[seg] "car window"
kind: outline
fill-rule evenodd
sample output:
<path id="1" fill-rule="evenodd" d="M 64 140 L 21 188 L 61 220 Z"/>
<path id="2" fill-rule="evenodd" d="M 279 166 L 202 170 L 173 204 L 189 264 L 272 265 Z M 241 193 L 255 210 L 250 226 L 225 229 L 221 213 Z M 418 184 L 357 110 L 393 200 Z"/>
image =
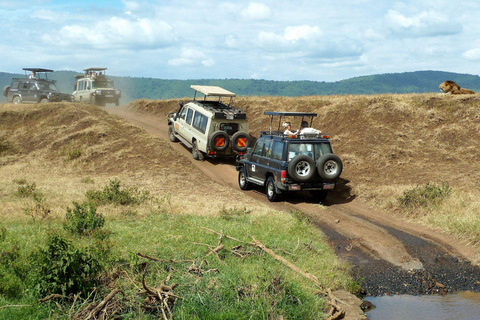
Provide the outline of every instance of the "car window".
<path id="1" fill-rule="evenodd" d="M 237 123 L 220 123 L 220 130 L 225 131 L 228 135 L 232 135 L 237 132 L 238 132 L 239 124 Z"/>
<path id="2" fill-rule="evenodd" d="M 19 87 L 19 83 L 20 82 L 16 81 L 12 83 L 11 88 L 12 89 L 17 89 Z"/>
<path id="3" fill-rule="evenodd" d="M 272 150 L 272 140 L 266 140 L 264 146 L 264 156 L 268 158 L 271 158 Z"/>
<path id="4" fill-rule="evenodd" d="M 93 82 L 93 88 L 114 88 L 113 81 L 109 80 L 103 80 L 101 81 L 97 80 Z"/>
<path id="5" fill-rule="evenodd" d="M 187 114 L 186 121 L 187 124 L 191 124 L 193 114 L 193 110 L 188 108 Z"/>
<path id="6" fill-rule="evenodd" d="M 192 126 L 198 130 L 203 133 L 205 133 L 208 119 L 206 116 L 197 111 L 198 112 L 195 112 L 194 118 Z"/>
<path id="7" fill-rule="evenodd" d="M 283 158 L 284 143 L 279 141 L 274 141 L 273 143 L 272 150 L 272 154 L 271 158 L 272 158 L 276 160 L 282 160 Z"/>
<path id="8" fill-rule="evenodd" d="M 289 146 L 288 159 L 289 161 L 295 157 L 296 156 L 302 154 L 307 155 L 313 159 L 314 159 L 314 148 L 313 144 L 307 144 L 301 143 L 303 144 L 290 144 Z"/>
<path id="9" fill-rule="evenodd" d="M 180 116 L 181 119 L 185 120 L 187 111 L 187 108 L 183 108 L 181 111 Z"/>
<path id="10" fill-rule="evenodd" d="M 259 139 L 256 144 L 254 148 L 253 153 L 254 155 L 258 155 L 261 156 L 262 154 L 263 148 L 265 141 L 264 139 Z"/>
<path id="11" fill-rule="evenodd" d="M 331 147 L 332 146 L 328 143 L 321 143 L 315 145 L 315 153 L 316 159 L 318 159 L 325 154 L 333 153 Z"/>

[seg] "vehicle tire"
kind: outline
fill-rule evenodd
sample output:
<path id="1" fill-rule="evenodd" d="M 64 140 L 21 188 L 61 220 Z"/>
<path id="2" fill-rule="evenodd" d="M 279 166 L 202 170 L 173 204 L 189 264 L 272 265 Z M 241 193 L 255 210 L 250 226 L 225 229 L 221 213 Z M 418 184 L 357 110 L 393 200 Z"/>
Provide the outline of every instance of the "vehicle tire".
<path id="1" fill-rule="evenodd" d="M 279 196 L 278 192 L 276 187 L 274 178 L 270 176 L 267 180 L 266 185 L 266 191 L 267 199 L 271 202 L 278 200 Z"/>
<path id="2" fill-rule="evenodd" d="M 22 100 L 20 96 L 17 96 L 13 97 L 12 103 L 14 104 L 18 104 L 22 103 Z"/>
<path id="3" fill-rule="evenodd" d="M 245 167 L 243 167 L 239 170 L 238 179 L 238 183 L 241 190 L 248 190 L 252 189 L 252 185 L 249 181 L 248 183 L 246 173 Z"/>
<path id="4" fill-rule="evenodd" d="M 198 160 L 202 161 L 204 160 L 204 156 L 202 152 L 198 150 L 197 141 L 194 141 L 192 145 L 192 155 L 195 160 Z"/>
<path id="5" fill-rule="evenodd" d="M 229 136 L 226 132 L 222 131 L 216 131 L 209 137 L 210 148 L 215 151 L 222 151 L 226 150 L 229 144 Z M 223 145 L 219 142 L 223 141 Z"/>
<path id="6" fill-rule="evenodd" d="M 250 144 L 251 140 L 250 135 L 246 132 L 240 131 L 235 133 L 232 137 L 231 141 L 231 145 L 233 150 L 238 152 L 242 152 L 246 151 Z M 239 144 L 240 141 L 240 146 Z"/>
<path id="7" fill-rule="evenodd" d="M 8 97 L 8 93 L 10 90 L 10 86 L 5 86 L 3 89 L 3 95 L 6 97 Z"/>
<path id="8" fill-rule="evenodd" d="M 119 104 L 119 99 L 116 99 L 115 101 L 115 105 L 118 106 L 119 106 L 120 102 Z"/>
<path id="9" fill-rule="evenodd" d="M 300 154 L 293 158 L 290 162 L 288 166 L 288 172 L 291 178 L 298 182 L 306 182 L 310 180 L 314 177 L 315 173 L 315 163 L 313 159 L 309 156 Z"/>
<path id="10" fill-rule="evenodd" d="M 90 98 L 90 103 L 93 105 L 97 105 L 97 101 L 96 97 L 92 95 Z"/>
<path id="11" fill-rule="evenodd" d="M 44 104 L 45 103 L 50 103 L 50 101 L 46 98 L 42 98 L 40 101 L 40 103 Z"/>
<path id="12" fill-rule="evenodd" d="M 168 131 L 169 140 L 172 142 L 178 142 L 179 140 L 177 138 L 174 134 L 174 132 L 173 125 L 170 125 Z"/>
<path id="13" fill-rule="evenodd" d="M 343 168 L 343 164 L 341 160 L 337 155 L 331 154 L 325 154 L 319 159 L 317 161 L 316 165 L 317 171 L 321 178 L 328 180 L 333 180 L 339 177 L 342 172 Z"/>
<path id="14" fill-rule="evenodd" d="M 328 192 L 329 191 L 321 190 L 316 190 L 314 191 L 310 191 L 310 193 L 316 202 L 323 203 L 325 202 Z"/>

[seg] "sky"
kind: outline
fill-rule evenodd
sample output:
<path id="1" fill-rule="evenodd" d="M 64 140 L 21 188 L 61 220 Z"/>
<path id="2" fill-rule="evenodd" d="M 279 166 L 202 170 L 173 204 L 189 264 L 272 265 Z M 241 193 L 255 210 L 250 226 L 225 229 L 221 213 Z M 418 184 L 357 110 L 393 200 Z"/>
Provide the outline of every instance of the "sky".
<path id="1" fill-rule="evenodd" d="M 37 67 L 59 70 L 81 71 L 89 67 L 107 67 L 109 75 L 169 79 L 241 79 L 336 81 L 364 75 L 431 70 L 480 75 L 480 4 L 478 0 L 456 1 L 434 0 L 397 1 L 375 0 L 269 0 L 265 1 L 221 0 L 82 0 L 0 0 L 0 72 L 23 73 L 23 67 Z"/>

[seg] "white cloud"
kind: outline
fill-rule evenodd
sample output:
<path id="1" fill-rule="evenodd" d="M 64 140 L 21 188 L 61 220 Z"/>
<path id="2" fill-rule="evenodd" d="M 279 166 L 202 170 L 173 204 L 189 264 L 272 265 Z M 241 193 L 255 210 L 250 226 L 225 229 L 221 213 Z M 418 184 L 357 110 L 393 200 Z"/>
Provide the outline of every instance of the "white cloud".
<path id="1" fill-rule="evenodd" d="M 206 58 L 206 55 L 200 50 L 193 48 L 184 47 L 180 51 L 180 57 L 174 58 L 168 60 L 168 65 L 175 66 L 181 66 L 188 65 L 201 64 L 207 67 L 211 67 L 211 66 L 215 65 L 215 60 L 211 58 Z"/>
<path id="2" fill-rule="evenodd" d="M 177 39 L 171 26 L 165 22 L 155 19 L 144 18 L 140 19 L 128 19 L 117 17 L 112 17 L 105 21 L 100 21 L 93 24 L 85 24 L 67 25 L 61 28 L 57 35 L 47 35 L 43 37 L 44 42 L 49 43 L 55 43 L 65 46 L 83 46 L 103 49 L 118 48 L 142 49 L 149 48 L 160 48 L 169 46 Z"/>
<path id="3" fill-rule="evenodd" d="M 285 40 L 293 42 L 295 42 L 299 40 L 311 40 L 319 37 L 323 34 L 318 26 L 312 27 L 311 27 L 307 25 L 302 25 L 300 26 L 287 27 L 285 30 L 284 35 Z"/>
<path id="4" fill-rule="evenodd" d="M 405 16 L 396 10 L 389 10 L 386 15 L 385 19 L 391 30 L 395 33 L 408 37 L 416 37 L 437 36 L 450 35 L 459 33 L 463 30 L 460 24 L 450 21 L 449 17 L 442 12 L 430 10 L 431 11 L 424 11 L 410 17 Z"/>
<path id="5" fill-rule="evenodd" d="M 462 55 L 462 56 L 469 60 L 471 60 L 475 61 L 480 60 L 480 48 L 476 48 L 465 51 Z"/>
<path id="6" fill-rule="evenodd" d="M 270 8 L 266 5 L 261 3 L 253 2 L 251 2 L 247 7 L 240 12 L 240 15 L 242 19 L 252 21 L 258 21 L 265 20 L 269 18 L 270 18 L 271 14 Z"/>

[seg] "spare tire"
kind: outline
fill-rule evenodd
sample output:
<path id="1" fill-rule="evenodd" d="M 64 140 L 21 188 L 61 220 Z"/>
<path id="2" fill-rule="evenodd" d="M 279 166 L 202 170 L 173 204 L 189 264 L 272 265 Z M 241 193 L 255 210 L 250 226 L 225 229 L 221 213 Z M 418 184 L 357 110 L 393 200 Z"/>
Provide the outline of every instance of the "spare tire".
<path id="1" fill-rule="evenodd" d="M 342 172 L 343 168 L 343 164 L 341 160 L 337 155 L 333 154 L 324 154 L 321 158 L 317 160 L 316 165 L 317 171 L 321 178 L 328 180 L 332 180 L 338 178 Z"/>
<path id="2" fill-rule="evenodd" d="M 229 144 L 229 136 L 226 132 L 222 131 L 216 131 L 210 136 L 209 140 L 210 148 L 215 151 L 222 151 L 226 150 Z"/>
<path id="3" fill-rule="evenodd" d="M 310 180 L 314 177 L 315 173 L 315 164 L 314 160 L 310 157 L 306 155 L 300 154 L 293 158 L 288 165 L 288 172 L 291 178 L 298 182 L 306 182 Z"/>
<path id="4" fill-rule="evenodd" d="M 232 137 L 231 141 L 231 145 L 233 150 L 238 152 L 242 152 L 246 151 L 250 144 L 251 138 L 250 140 L 250 136 L 247 132 L 241 131 L 237 131 Z"/>
<path id="5" fill-rule="evenodd" d="M 3 89 L 3 95 L 6 97 L 8 97 L 8 93 L 10 89 L 10 86 L 5 86 Z"/>

